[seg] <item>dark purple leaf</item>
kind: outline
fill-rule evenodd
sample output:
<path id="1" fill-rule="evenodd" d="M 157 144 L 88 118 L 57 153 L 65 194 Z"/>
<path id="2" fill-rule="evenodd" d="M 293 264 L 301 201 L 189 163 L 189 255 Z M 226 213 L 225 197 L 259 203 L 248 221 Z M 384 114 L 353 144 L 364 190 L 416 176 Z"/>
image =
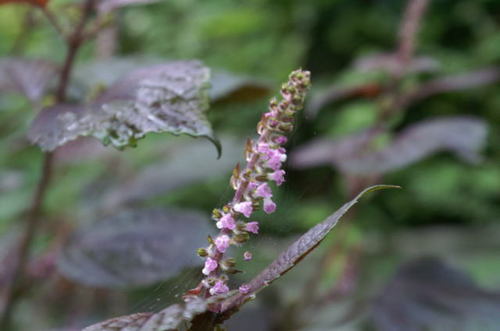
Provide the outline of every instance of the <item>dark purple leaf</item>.
<path id="1" fill-rule="evenodd" d="M 344 214 L 366 193 L 382 189 L 391 188 L 399 188 L 398 186 L 386 185 L 377 185 L 368 188 L 359 193 L 354 199 L 344 205 L 333 214 L 326 219 L 309 230 L 287 248 L 283 253 L 266 268 L 248 283 L 249 290 L 248 294 L 237 294 L 229 298 L 222 303 L 221 311 L 226 311 L 244 304 L 254 293 L 262 289 L 291 269 L 314 249 L 326 236 L 333 228 Z"/>
<path id="2" fill-rule="evenodd" d="M 389 283 L 382 293 L 373 303 L 372 319 L 377 330 L 385 331 L 462 330 L 466 331 L 485 330 L 500 330 L 500 292 L 494 292 L 485 290 L 476 285 L 469 276 L 434 258 L 422 258 L 403 265 Z"/>
<path id="3" fill-rule="evenodd" d="M 304 168 L 321 165 L 328 164 L 340 169 L 344 173 L 356 175 L 381 174 L 396 170 L 405 167 L 439 151 L 448 151 L 452 152 L 462 159 L 468 162 L 478 162 L 481 158 L 479 152 L 485 144 L 487 132 L 487 127 L 485 122 L 479 119 L 471 117 L 449 117 L 425 121 L 411 126 L 396 135 L 388 145 L 378 150 L 372 151 L 367 144 L 367 138 L 370 133 L 366 132 L 339 140 L 333 140 L 317 139 L 296 149 L 291 156 L 291 164 L 298 168 Z"/>
<path id="4" fill-rule="evenodd" d="M 0 91 L 22 93 L 29 99 L 32 101 L 38 101 L 43 97 L 52 83 L 55 76 L 58 70 L 57 66 L 48 61 L 40 60 L 16 59 L 6 58 L 8 59 L 0 59 Z"/>
<path id="5" fill-rule="evenodd" d="M 45 151 L 51 151 L 58 147 L 83 135 L 90 135 L 93 129 L 87 121 L 85 126 L 82 124 L 85 111 L 83 107 L 78 105 L 62 104 L 54 106 L 45 108 L 41 110 L 32 123 L 28 133 L 28 137 L 31 142 L 38 145 Z"/>
<path id="6" fill-rule="evenodd" d="M 214 143 L 220 153 L 220 146 L 213 133 L 205 114 L 208 109 L 208 86 L 209 70 L 196 61 L 180 61 L 161 65 L 157 65 L 134 71 L 111 86 L 90 105 L 81 107 L 75 106 L 59 105 L 42 110 L 35 120 L 28 136 L 32 142 L 37 144 L 44 150 L 49 151 L 79 136 L 94 135 L 106 144 L 110 143 L 119 149 L 129 146 L 135 146 L 136 141 L 150 132 L 165 132 L 207 137 Z"/>
<path id="7" fill-rule="evenodd" d="M 77 282 L 87 285 L 99 287 L 124 287 L 148 285 L 173 276 L 183 269 L 200 264 L 200 259 L 193 253 L 206 239 L 207 234 L 211 231 L 206 216 L 193 211 L 170 209 L 147 209 L 122 212 L 96 223 L 89 227 L 77 231 L 63 250 L 58 260 L 58 269 L 65 276 Z"/>
<path id="8" fill-rule="evenodd" d="M 81 331 L 170 331 L 177 330 L 179 323 L 191 321 L 197 315 L 207 310 L 208 302 L 202 299 L 196 297 L 187 303 L 179 304 L 175 304 L 155 314 L 149 313 L 142 313 L 119 317 L 114 318 L 88 327 Z"/>

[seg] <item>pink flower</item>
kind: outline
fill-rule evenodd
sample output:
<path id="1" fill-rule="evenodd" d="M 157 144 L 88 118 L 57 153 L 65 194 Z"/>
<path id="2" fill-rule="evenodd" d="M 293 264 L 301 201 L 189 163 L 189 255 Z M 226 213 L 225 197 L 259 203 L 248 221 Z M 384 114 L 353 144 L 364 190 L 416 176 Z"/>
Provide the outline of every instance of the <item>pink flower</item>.
<path id="1" fill-rule="evenodd" d="M 259 223 L 254 221 L 255 222 L 251 222 L 247 223 L 245 227 L 246 231 L 256 234 L 258 233 L 259 229 Z"/>
<path id="2" fill-rule="evenodd" d="M 275 183 L 279 186 L 286 180 L 284 179 L 285 171 L 283 170 L 278 170 L 268 175 L 268 178 L 271 180 L 275 181 Z"/>
<path id="3" fill-rule="evenodd" d="M 260 142 L 257 146 L 257 151 L 260 153 L 265 154 L 267 155 L 271 150 L 268 143 L 264 143 Z"/>
<path id="4" fill-rule="evenodd" d="M 234 205 L 233 209 L 238 212 L 242 214 L 246 217 L 250 217 L 253 211 L 252 202 L 248 201 L 244 201 L 246 202 L 241 202 Z"/>
<path id="5" fill-rule="evenodd" d="M 230 244 L 230 239 L 228 235 L 222 235 L 218 237 L 217 237 L 214 242 L 216 247 L 219 252 L 224 253 L 229 246 Z"/>
<path id="6" fill-rule="evenodd" d="M 218 264 L 216 260 L 209 257 L 208 257 L 205 262 L 204 268 L 203 268 L 202 272 L 204 275 L 208 275 L 218 267 Z"/>
<path id="7" fill-rule="evenodd" d="M 228 214 L 224 214 L 221 218 L 216 224 L 217 228 L 221 229 L 225 228 L 224 229 L 234 230 L 236 228 L 236 224 L 234 219 L 230 213 L 226 213 Z"/>
<path id="8" fill-rule="evenodd" d="M 239 288 L 239 292 L 242 294 L 248 294 L 250 291 L 250 286 L 245 284 L 246 285 L 241 285 Z"/>
<path id="9" fill-rule="evenodd" d="M 216 283 L 209 291 L 211 295 L 223 294 L 229 291 L 229 290 L 228 286 L 222 281 L 220 280 L 216 282 Z"/>
<path id="10" fill-rule="evenodd" d="M 280 169 L 281 167 L 282 162 L 286 161 L 286 154 L 280 149 L 278 150 L 273 150 L 268 154 L 269 158 L 266 163 L 268 167 L 276 171 Z"/>
<path id="11" fill-rule="evenodd" d="M 288 141 L 287 137 L 283 136 L 278 136 L 277 138 L 276 136 L 275 142 L 281 145 L 286 143 Z"/>
<path id="12" fill-rule="evenodd" d="M 251 190 L 253 190 L 257 188 L 258 187 L 258 183 L 253 181 L 250 181 L 248 185 L 248 189 Z"/>
<path id="13" fill-rule="evenodd" d="M 269 214 L 273 213 L 276 209 L 276 204 L 269 198 L 265 198 L 264 201 L 263 208 L 265 213 Z"/>
<path id="14" fill-rule="evenodd" d="M 257 197 L 269 198 L 272 197 L 272 193 L 271 189 L 268 185 L 267 183 L 263 183 L 256 188 L 255 193 Z"/>
<path id="15" fill-rule="evenodd" d="M 245 261 L 247 261 L 251 260 L 253 256 L 251 252 L 247 251 L 245 253 L 244 251 L 243 257 Z"/>
<path id="16" fill-rule="evenodd" d="M 266 165 L 273 170 L 277 170 L 281 168 L 281 161 L 278 161 L 280 160 L 276 158 L 272 158 L 267 161 Z"/>

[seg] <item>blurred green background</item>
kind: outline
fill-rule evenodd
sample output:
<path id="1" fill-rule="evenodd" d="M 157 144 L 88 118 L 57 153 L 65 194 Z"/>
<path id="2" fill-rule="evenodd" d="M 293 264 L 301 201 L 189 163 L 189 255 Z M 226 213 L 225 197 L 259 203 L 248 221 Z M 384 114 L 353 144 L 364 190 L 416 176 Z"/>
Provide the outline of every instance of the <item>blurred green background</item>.
<path id="1" fill-rule="evenodd" d="M 305 144 L 319 138 L 333 141 L 376 125 L 391 93 L 377 90 L 391 84 L 392 74 L 380 67 L 365 72 L 354 65 L 357 59 L 376 53 L 389 53 L 397 49 L 399 28 L 407 1 L 385 0 L 294 0 L 211 1 L 167 0 L 141 6 L 126 7 L 115 12 L 114 54 L 109 54 L 109 41 L 89 42 L 79 54 L 74 77 L 98 81 L 90 68 L 100 61 L 199 59 L 214 71 L 238 77 L 240 85 L 230 81 L 228 91 L 213 102 L 207 115 L 223 145 L 223 159 L 217 162 L 215 148 L 205 140 L 154 133 L 139 142 L 138 147 L 119 152 L 109 147 L 104 149 L 91 138 L 60 148 L 54 180 L 47 196 L 43 228 L 37 238 L 35 258 L 57 251 L 73 230 L 89 224 L 121 208 L 172 206 L 198 210 L 207 214 L 232 196 L 227 182 L 233 165 L 240 159 L 244 138 L 254 135 L 256 125 L 270 98 L 291 71 L 299 67 L 311 70 L 313 85 L 305 111 L 300 116 L 288 147 L 292 154 Z M 374 193 L 362 201 L 354 213 L 302 264 L 262 294 L 261 306 L 268 307 L 279 301 L 275 310 L 256 308 L 258 319 L 271 320 L 261 329 L 286 330 L 334 330 L 325 316 L 288 328 L 279 322 L 300 294 L 317 262 L 334 251 L 337 260 L 321 274 L 322 286 L 330 289 L 340 278 L 351 253 L 356 251 L 357 280 L 349 301 L 377 294 L 400 263 L 422 255 L 438 256 L 467 273 L 482 287 L 500 289 L 500 246 L 498 242 L 500 206 L 500 77 L 478 84 L 466 74 L 483 68 L 495 72 L 500 65 L 500 2 L 495 0 L 432 0 L 423 17 L 416 44 L 415 57 L 426 57 L 432 69 L 410 72 L 397 82 L 401 94 L 429 81 L 462 73 L 471 87 L 435 94 L 410 104 L 383 121 L 386 132 L 380 143 L 414 124 L 442 116 L 473 116 L 487 124 L 487 138 L 477 152 L 483 159 L 471 165 L 445 150 L 433 153 L 377 177 L 359 176 L 360 183 L 381 183 L 401 185 L 403 190 Z M 139 290 L 98 290 L 67 279 L 49 267 L 38 287 L 24 298 L 16 318 L 22 330 L 72 330 L 107 317 L 143 310 L 157 309 L 180 294 L 187 277 L 195 278 L 196 272 L 184 271 L 179 278 Z M 250 245 L 256 256 L 254 263 L 244 265 L 246 280 L 272 260 L 292 239 L 332 213 L 357 190 L 350 177 L 327 163 L 303 169 L 289 166 L 287 182 L 274 193 L 279 210 L 271 216 L 261 215 L 262 235 Z M 39 176 L 41 151 L 30 144 L 25 137 L 30 124 L 42 105 L 51 103 L 50 95 L 35 105 L 16 94 L 4 94 L 0 96 L 0 255 L 6 260 Z M 44 58 L 60 64 L 64 56 L 64 45 L 39 11 L 26 5 L 8 4 L 0 6 L 0 57 Z M 342 97 L 323 104 L 314 112 L 309 108 L 331 89 L 366 85 L 377 86 L 373 93 Z M 49 6 L 68 27 L 75 12 L 71 1 L 52 1 Z M 360 330 L 359 316 L 341 325 L 338 330 Z M 89 99 L 75 88 L 70 90 L 71 102 Z M 331 302 L 332 306 L 344 311 L 345 302 Z M 39 307 L 47 299 L 52 304 Z M 213 81 L 215 87 L 226 83 Z M 70 317 L 68 307 L 76 311 Z"/>

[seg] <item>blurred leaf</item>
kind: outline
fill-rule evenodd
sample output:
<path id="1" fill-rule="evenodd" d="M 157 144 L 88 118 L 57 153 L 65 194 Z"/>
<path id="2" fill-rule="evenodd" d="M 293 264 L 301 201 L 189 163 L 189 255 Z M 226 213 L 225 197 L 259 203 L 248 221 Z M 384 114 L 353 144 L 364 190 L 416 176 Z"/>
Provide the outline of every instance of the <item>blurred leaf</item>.
<path id="1" fill-rule="evenodd" d="M 238 76 L 224 71 L 214 71 L 212 75 L 211 82 L 210 96 L 211 100 L 230 101 L 236 100 L 237 101 L 246 101 L 261 98 L 267 96 L 271 90 L 269 84 L 254 78 Z"/>
<path id="2" fill-rule="evenodd" d="M 202 245 L 210 231 L 206 216 L 193 211 L 170 209 L 145 209 L 139 210 L 122 212 L 96 223 L 89 227 L 77 231 L 63 250 L 58 260 L 58 269 L 65 276 L 79 283 L 99 287 L 126 287 L 148 285 L 173 276 L 184 268 L 201 263 L 194 253 L 198 247 Z"/>
<path id="3" fill-rule="evenodd" d="M 354 158 L 371 140 L 375 136 L 382 132 L 381 130 L 375 129 L 369 129 L 334 140 L 326 138 L 321 138 L 315 139 L 294 149 L 290 155 L 290 166 L 297 168 L 307 168 L 327 164 L 327 165 L 332 164 L 336 165 L 349 158 Z"/>
<path id="4" fill-rule="evenodd" d="M 140 5 L 154 3 L 159 1 L 161 0 L 101 0 L 98 5 L 98 10 L 101 12 L 110 12 L 116 9 L 127 6 L 136 5 Z"/>
<path id="5" fill-rule="evenodd" d="M 154 313 L 137 313 L 131 315 L 123 316 L 111 319 L 88 327 L 82 330 L 85 331 L 110 331 L 125 330 L 129 331 L 138 330 L 142 327 L 153 314 Z"/>
<path id="6" fill-rule="evenodd" d="M 103 125 L 103 123 L 93 123 L 93 118 L 91 114 L 87 114 L 82 105 L 59 104 L 54 106 L 45 108 L 41 110 L 32 123 L 28 133 L 28 137 L 31 142 L 38 145 L 44 150 L 51 151 L 64 144 L 75 139 L 81 135 L 86 135 L 91 134 L 95 126 Z"/>
<path id="7" fill-rule="evenodd" d="M 456 91 L 459 91 L 495 83 L 500 80 L 500 67 L 490 67 L 474 71 L 458 74 L 440 77 L 429 81 L 423 84 L 406 95 L 400 101 L 400 107 L 404 108 L 413 103 L 437 94 Z"/>
<path id="8" fill-rule="evenodd" d="M 135 146 L 136 141 L 150 132 L 164 132 L 206 137 L 215 144 L 220 155 L 220 146 L 204 113 L 208 110 L 208 86 L 209 70 L 196 61 L 179 61 L 135 70 L 112 85 L 89 106 L 56 105 L 42 110 L 33 123 L 29 133 L 30 140 L 40 146 L 43 150 L 50 151 L 63 144 L 80 136 L 92 135 L 103 141 L 106 145 L 110 143 L 119 149 L 129 146 Z"/>
<path id="9" fill-rule="evenodd" d="M 44 96 L 58 70 L 57 66 L 50 62 L 43 60 L 13 59 L 15 58 L 5 58 L 0 60 L 0 92 L 15 92 L 24 94 L 26 97 L 32 101 L 37 101 Z"/>
<path id="10" fill-rule="evenodd" d="M 161 63 L 161 60 L 147 57 L 113 57 L 108 59 L 101 59 L 85 62 L 80 65 L 75 67 L 74 78 L 75 84 L 77 88 L 82 88 L 87 90 L 91 90 L 97 88 L 106 88 L 128 73 L 143 67 L 156 65 Z"/>
<path id="11" fill-rule="evenodd" d="M 196 297 L 186 303 L 172 305 L 157 313 L 142 313 L 119 317 L 108 320 L 88 327 L 81 331 L 116 331 L 120 330 L 125 331 L 172 331 L 177 330 L 178 325 L 182 322 L 188 322 L 197 315 L 207 310 L 207 301 Z"/>
<path id="12" fill-rule="evenodd" d="M 339 140 L 333 140 L 317 139 L 297 148 L 291 156 L 292 165 L 298 168 L 305 168 L 325 164 L 330 164 L 338 168 L 345 173 L 358 175 L 373 174 L 382 174 L 405 167 L 439 151 L 451 151 L 466 162 L 478 162 L 482 157 L 478 154 L 486 142 L 487 128 L 486 123 L 479 119 L 471 117 L 449 117 L 429 120 L 410 126 L 397 135 L 386 147 L 375 151 L 365 151 L 370 134 L 368 131 Z"/>
<path id="13" fill-rule="evenodd" d="M 340 100 L 358 98 L 372 98 L 376 97 L 382 93 L 384 87 L 379 83 L 374 82 L 353 86 L 334 86 L 321 93 L 317 93 L 309 100 L 306 112 L 314 118 L 322 108 Z"/>
<path id="14" fill-rule="evenodd" d="M 240 293 L 226 300 L 223 304 L 221 311 L 225 311 L 238 307 L 246 302 L 251 295 L 269 285 L 291 269 L 311 252 L 312 252 L 333 228 L 344 214 L 366 193 L 378 190 L 390 188 L 399 188 L 398 186 L 386 185 L 375 185 L 367 188 L 361 192 L 352 200 L 345 204 L 327 219 L 313 227 L 294 242 L 274 261 L 247 284 L 249 289 L 248 294 L 244 294 Z"/>
<path id="15" fill-rule="evenodd" d="M 33 6 L 44 7 L 46 6 L 49 0 L 0 0 L 0 5 L 10 3 L 25 3 L 33 5 Z"/>
<path id="16" fill-rule="evenodd" d="M 456 270 L 436 258 L 423 258 L 409 262 L 402 266 L 381 294 L 373 303 L 372 319 L 377 330 L 390 331 L 411 331 L 456 330 L 472 331 L 479 330 L 500 330 L 500 317 L 498 313 L 500 309 L 500 292 L 491 292 L 478 287 L 469 276 L 460 271 Z"/>
<path id="17" fill-rule="evenodd" d="M 221 144 L 225 151 L 220 159 L 216 159 L 204 143 L 197 141 L 191 141 L 178 144 L 168 151 L 162 161 L 146 167 L 134 176 L 124 179 L 119 185 L 108 192 L 101 200 L 107 210 L 112 210 L 120 206 L 139 201 L 143 201 L 155 196 L 166 193 L 184 186 L 219 176 L 228 174 L 243 157 L 242 148 L 244 142 L 229 137 L 221 139 Z"/>
<path id="18" fill-rule="evenodd" d="M 372 54 L 361 57 L 355 60 L 353 65 L 354 69 L 362 72 L 382 70 L 390 73 L 394 73 L 400 71 L 401 62 L 398 58 L 398 54 L 394 53 L 380 53 L 378 54 Z M 428 72 L 436 72 L 440 67 L 438 61 L 433 58 L 421 56 L 422 57 L 414 57 L 411 61 L 406 70 L 413 73 Z"/>

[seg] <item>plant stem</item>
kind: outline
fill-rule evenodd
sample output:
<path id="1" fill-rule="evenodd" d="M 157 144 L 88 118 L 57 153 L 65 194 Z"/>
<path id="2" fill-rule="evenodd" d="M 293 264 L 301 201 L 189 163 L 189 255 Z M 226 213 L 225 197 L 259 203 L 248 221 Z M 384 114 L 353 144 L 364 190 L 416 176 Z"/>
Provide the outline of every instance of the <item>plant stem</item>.
<path id="1" fill-rule="evenodd" d="M 40 226 L 41 216 L 47 191 L 51 181 L 54 156 L 52 152 L 44 154 L 42 166 L 41 176 L 39 180 L 26 216 L 24 232 L 20 241 L 17 257 L 14 262 L 13 271 L 8 285 L 5 290 L 3 309 L 0 318 L 0 330 L 7 330 L 11 329 L 12 316 L 17 303 L 21 296 L 21 290 L 25 284 L 25 271 L 30 255 L 30 251 L 35 237 Z M 83 34 L 85 26 L 91 15 L 94 7 L 95 0 L 86 0 L 82 12 L 81 18 L 74 31 L 67 41 L 66 45 L 67 49 L 66 57 L 60 74 L 58 87 L 56 93 L 56 102 L 61 103 L 65 102 L 67 89 L 71 73 L 77 53 L 84 39 Z"/>
<path id="2" fill-rule="evenodd" d="M 19 290 L 24 280 L 24 272 L 29 258 L 29 254 L 32 243 L 38 229 L 41 217 L 42 207 L 46 192 L 50 182 L 52 172 L 53 160 L 53 153 L 45 153 L 42 168 L 42 173 L 34 194 L 26 219 L 26 226 L 20 244 L 17 256 L 14 263 L 12 275 L 9 286 L 6 289 L 4 303 L 4 307 L 0 321 L 0 330 L 10 330 L 12 314 L 19 298 Z"/>

